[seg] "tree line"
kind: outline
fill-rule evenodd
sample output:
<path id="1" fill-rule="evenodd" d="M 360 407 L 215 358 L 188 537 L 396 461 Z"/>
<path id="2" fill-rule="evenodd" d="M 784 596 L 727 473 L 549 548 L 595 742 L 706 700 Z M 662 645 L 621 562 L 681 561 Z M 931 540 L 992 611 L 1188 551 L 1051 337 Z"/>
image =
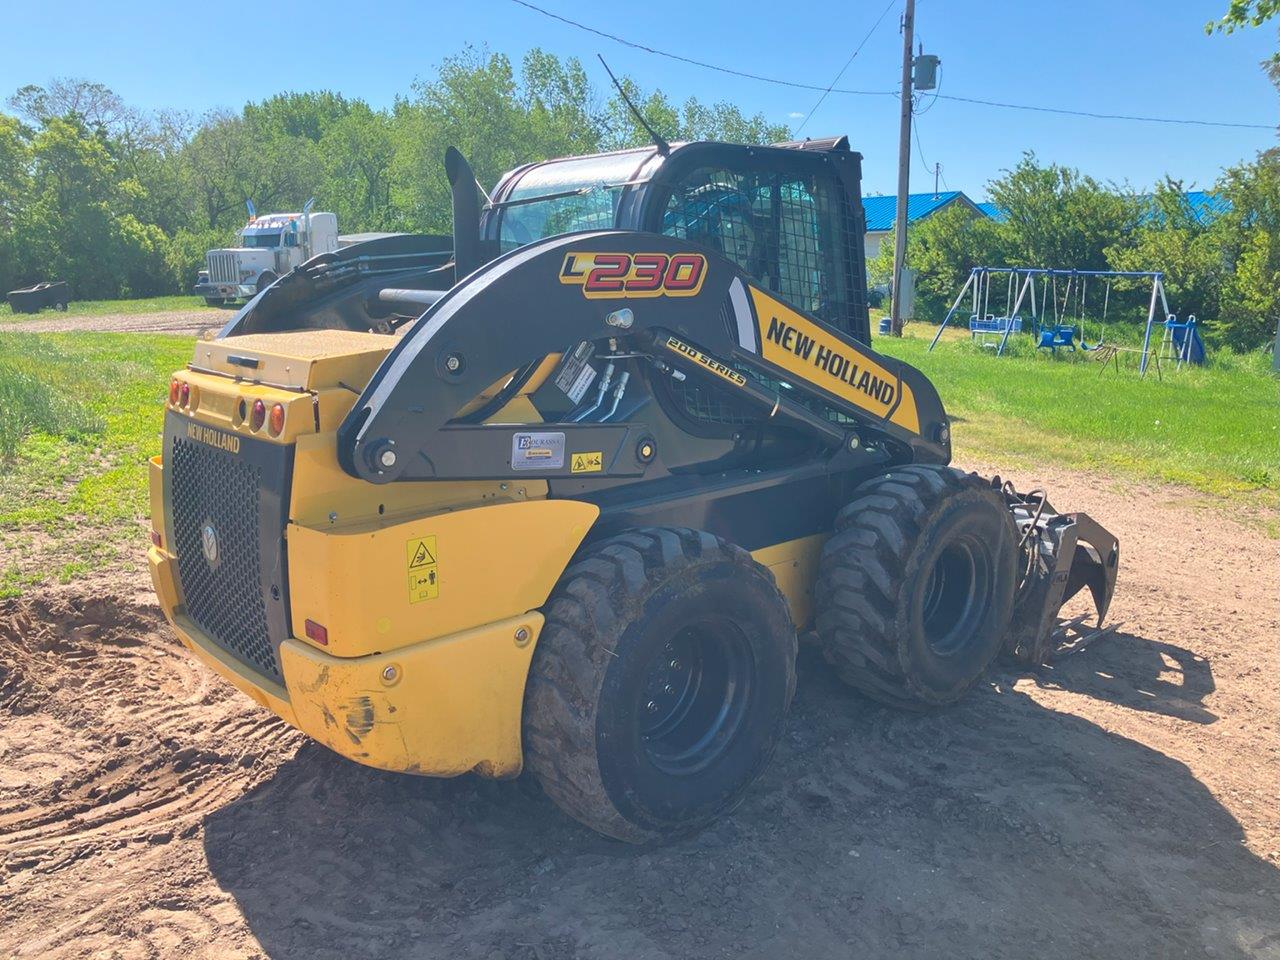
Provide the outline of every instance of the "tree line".
<path id="1" fill-rule="evenodd" d="M 258 211 L 297 210 L 313 195 L 318 209 L 336 212 L 342 233 L 385 230 L 448 233 L 452 227 L 449 190 L 442 163 L 446 146 L 455 145 L 468 157 L 481 183 L 490 186 L 506 171 L 527 161 L 626 147 L 649 141 L 617 94 L 606 96 L 590 83 L 581 62 L 534 49 L 516 66 L 504 55 L 469 48 L 444 62 L 385 110 L 333 92 L 283 93 L 234 112 L 220 109 L 200 117 L 173 111 L 140 112 L 102 84 L 68 78 L 22 88 L 8 100 L 8 112 L 0 112 L 0 292 L 45 279 L 67 280 L 77 299 L 149 296 L 190 290 L 208 249 L 228 245 L 246 220 L 245 200 L 252 200 Z M 720 139 L 761 144 L 786 139 L 789 130 L 727 102 L 673 101 L 659 90 L 645 93 L 625 77 L 621 83 L 656 128 L 671 139 Z"/>

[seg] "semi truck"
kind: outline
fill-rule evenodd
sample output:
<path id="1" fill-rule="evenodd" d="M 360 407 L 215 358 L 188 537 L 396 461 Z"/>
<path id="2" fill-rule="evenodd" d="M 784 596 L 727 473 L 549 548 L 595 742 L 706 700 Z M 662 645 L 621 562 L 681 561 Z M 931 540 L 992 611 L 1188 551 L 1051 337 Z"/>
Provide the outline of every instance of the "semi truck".
<path id="1" fill-rule="evenodd" d="M 199 274 L 193 293 L 203 297 L 208 305 L 217 306 L 233 301 L 251 298 L 299 265 L 316 255 L 336 251 L 339 247 L 336 215 L 328 212 L 311 212 L 309 200 L 300 213 L 272 213 L 256 215 L 251 204 L 249 221 L 238 233 L 239 245 L 232 248 L 209 250 L 206 255 L 206 267 Z"/>

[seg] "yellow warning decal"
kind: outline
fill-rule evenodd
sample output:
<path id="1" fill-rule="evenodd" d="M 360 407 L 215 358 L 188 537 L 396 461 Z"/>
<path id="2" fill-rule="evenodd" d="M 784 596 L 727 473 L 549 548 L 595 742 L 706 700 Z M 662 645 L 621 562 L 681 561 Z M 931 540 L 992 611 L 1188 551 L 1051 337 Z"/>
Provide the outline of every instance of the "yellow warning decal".
<path id="1" fill-rule="evenodd" d="M 742 374 L 718 360 L 673 337 L 668 337 L 664 344 L 667 348 L 696 362 L 706 369 L 733 384 L 740 387 L 746 385 L 746 379 Z"/>
<path id="2" fill-rule="evenodd" d="M 603 451 L 595 451 L 591 452 L 571 453 L 571 473 L 575 474 L 582 473 L 597 473 L 603 471 Z"/>
<path id="3" fill-rule="evenodd" d="M 850 403 L 915 433 L 920 433 L 918 410 L 910 386 L 855 347 L 818 326 L 783 303 L 751 286 L 763 358 L 794 375 L 802 382 L 817 386 Z"/>
<path id="4" fill-rule="evenodd" d="M 435 535 L 410 539 L 406 545 L 408 591 L 410 604 L 436 598 L 439 594 L 438 554 Z"/>

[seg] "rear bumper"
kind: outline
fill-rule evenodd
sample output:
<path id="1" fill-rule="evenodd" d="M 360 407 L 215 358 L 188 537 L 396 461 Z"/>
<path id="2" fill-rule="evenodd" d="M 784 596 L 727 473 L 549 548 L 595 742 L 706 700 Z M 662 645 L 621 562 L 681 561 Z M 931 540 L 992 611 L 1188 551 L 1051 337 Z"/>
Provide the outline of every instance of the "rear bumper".
<path id="1" fill-rule="evenodd" d="M 351 760 L 381 769 L 436 776 L 453 776 L 472 771 L 493 778 L 513 777 L 521 772 L 520 711 L 503 708 L 505 704 L 521 704 L 528 668 L 544 619 L 537 611 L 375 655 L 337 658 L 300 639 L 289 637 L 279 646 L 284 685 L 272 682 L 225 653 L 184 614 L 179 601 L 173 556 L 154 546 L 148 550 L 148 564 L 161 607 L 182 643 L 211 669 L 286 722 Z"/>

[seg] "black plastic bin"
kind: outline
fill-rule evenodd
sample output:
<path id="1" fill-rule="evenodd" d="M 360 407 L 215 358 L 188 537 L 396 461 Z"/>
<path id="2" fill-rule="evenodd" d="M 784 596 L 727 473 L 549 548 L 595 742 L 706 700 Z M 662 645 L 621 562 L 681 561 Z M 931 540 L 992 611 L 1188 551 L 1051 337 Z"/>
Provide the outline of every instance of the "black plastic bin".
<path id="1" fill-rule="evenodd" d="M 40 283 L 25 289 L 10 291 L 8 295 L 8 301 L 14 313 L 36 313 L 47 306 L 60 310 L 66 310 L 70 298 L 68 284 L 63 281 Z"/>

